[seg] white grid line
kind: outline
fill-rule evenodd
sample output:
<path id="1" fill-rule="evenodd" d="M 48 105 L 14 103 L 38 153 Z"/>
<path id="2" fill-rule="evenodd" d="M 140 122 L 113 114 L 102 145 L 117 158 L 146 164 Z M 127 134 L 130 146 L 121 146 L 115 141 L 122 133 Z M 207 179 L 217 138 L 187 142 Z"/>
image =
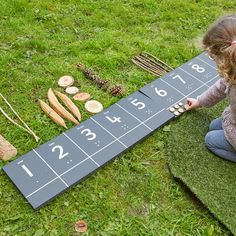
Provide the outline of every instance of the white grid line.
<path id="1" fill-rule="evenodd" d="M 188 94 L 184 96 L 184 97 L 177 101 L 167 108 L 165 109 L 168 110 L 169 110 L 170 106 L 171 107 L 182 100 L 182 99 L 186 98 L 190 95 L 195 92 L 202 87 L 206 85 L 204 84 L 201 85 L 201 86 L 196 89 L 192 91 L 190 91 L 192 92 Z M 212 81 L 214 79 L 220 75 L 217 75 L 215 76 L 206 83 L 208 83 Z M 208 88 L 211 86 L 207 86 Z"/>
<path id="2" fill-rule="evenodd" d="M 54 169 L 47 163 L 35 149 L 33 149 L 33 150 L 40 159 L 54 172 L 54 175 L 55 173 L 57 177 L 59 177 L 62 182 L 68 187 L 70 186 L 61 178 L 60 177 Z"/>
<path id="3" fill-rule="evenodd" d="M 179 90 L 171 85 L 166 81 L 160 78 L 161 82 L 162 81 L 174 89 L 178 92 L 182 94 L 184 96 L 186 95 Z"/>
<path id="4" fill-rule="evenodd" d="M 197 59 L 208 65 L 214 69 L 217 70 L 216 67 L 215 67 L 211 65 L 207 62 L 204 60 L 200 58 L 195 58 Z"/>
<path id="5" fill-rule="evenodd" d="M 57 177 L 55 177 L 55 178 L 45 184 L 31 193 L 25 197 L 28 198 L 40 190 L 48 185 L 52 182 L 56 180 L 57 179 L 59 178 Z"/>
<path id="6" fill-rule="evenodd" d="M 200 82 L 208 87 L 209 87 L 207 84 L 200 80 L 196 77 L 185 70 L 183 68 L 179 67 L 179 69 L 183 71 L 189 75 L 193 78 L 194 78 Z"/>
<path id="7" fill-rule="evenodd" d="M 50 181 L 46 184 L 42 186 L 27 196 L 26 198 L 30 197 L 32 195 L 40 190 L 44 187 L 45 187 L 52 182 L 59 178 L 61 179 L 61 175 L 62 176 L 68 172 L 81 164 L 87 160 L 90 159 L 96 163 L 94 159 L 92 159 L 92 157 L 104 149 L 112 144 L 118 140 L 113 140 L 113 141 L 106 145 L 102 148 L 97 151 L 91 155 L 89 156 L 87 153 L 88 157 L 83 160 L 72 167 L 65 171 L 59 175 L 57 175 L 57 177 Z M 119 139 L 123 137 L 138 127 L 142 125 L 142 123 L 139 124 L 131 129 L 129 131 L 122 135 L 118 138 L 116 139 Z M 144 121 L 145 122 L 146 122 L 155 116 L 160 113 L 166 109 L 162 109 Z M 63 134 L 73 142 L 74 142 L 71 138 L 64 133 Z M 98 165 L 97 163 L 98 167 L 100 167 L 99 163 Z M 69 187 L 68 185 L 67 187 Z"/>
<path id="8" fill-rule="evenodd" d="M 48 163 L 33 149 L 33 150 L 37 155 L 39 158 L 43 160 L 46 164 L 57 176 L 57 177 L 53 179 L 46 184 L 42 186 L 27 196 L 25 197 L 28 198 L 52 182 L 59 178 L 68 188 L 68 184 L 60 177 L 62 176 L 68 172 L 84 162 L 89 159 L 93 161 L 99 168 L 101 166 L 92 158 L 91 157 L 95 155 L 101 151 L 115 142 L 118 141 L 127 148 L 129 148 L 124 144 L 119 140 L 119 139 L 126 135 L 138 127 L 142 125 L 146 126 L 148 128 L 152 131 L 154 130 L 149 127 L 144 123 L 146 122 L 158 114 L 165 110 L 164 108 L 153 115 L 144 121 L 143 122 L 137 118 L 132 114 L 125 109 L 123 107 L 116 103 L 116 105 L 117 105 L 128 113 L 141 123 L 139 124 L 124 134 L 117 138 L 113 135 L 105 128 L 101 125 L 95 120 L 91 117 L 91 119 L 103 128 L 115 138 L 115 140 L 114 140 L 97 151 L 91 155 L 89 155 L 78 145 L 68 136 L 64 133 L 62 134 L 65 136 L 81 150 L 87 157 L 88 158 L 86 158 L 69 169 L 63 172 L 62 174 L 58 175 Z M 177 89 L 175 88 L 167 82 L 160 78 L 161 80 L 185 96 L 167 108 L 166 110 L 183 99 L 187 97 L 205 85 L 205 86 L 210 87 L 206 84 L 208 83 L 214 79 L 219 75 L 214 76 L 213 78 L 206 83 L 203 82 L 180 67 L 178 68 L 180 69 L 191 76 L 191 77 L 196 79 L 202 83 L 202 85 L 187 95 L 185 95 Z M 199 58 L 196 58 L 204 62 L 215 69 L 215 68 Z"/>
<path id="9" fill-rule="evenodd" d="M 121 143 L 124 147 L 129 148 L 115 136 L 103 126 L 93 118 L 91 117 L 90 119 L 92 120 L 98 125 L 102 128 L 108 133 L 116 140 Z"/>
<path id="10" fill-rule="evenodd" d="M 144 123 L 146 121 L 143 122 L 136 117 L 131 113 L 121 106 L 120 104 L 116 103 L 114 103 L 118 106 L 133 117 L 142 124 L 146 127 L 151 131 L 153 131 L 153 129 L 152 129 Z"/>
<path id="11" fill-rule="evenodd" d="M 63 135 L 67 138 L 78 148 L 85 154 L 86 154 L 88 158 L 89 158 L 99 167 L 100 166 L 94 159 L 93 160 L 89 154 L 88 154 L 75 142 L 66 134 L 63 132 Z"/>

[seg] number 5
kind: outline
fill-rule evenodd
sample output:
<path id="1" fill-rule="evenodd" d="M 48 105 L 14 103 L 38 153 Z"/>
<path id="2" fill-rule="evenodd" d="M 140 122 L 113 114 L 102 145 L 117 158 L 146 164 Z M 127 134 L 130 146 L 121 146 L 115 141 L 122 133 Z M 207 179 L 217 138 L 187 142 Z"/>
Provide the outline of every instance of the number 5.
<path id="1" fill-rule="evenodd" d="M 135 99 L 130 102 L 135 106 L 137 106 L 138 109 L 142 109 L 145 108 L 145 104 L 142 102 L 138 102 L 138 99 Z"/>

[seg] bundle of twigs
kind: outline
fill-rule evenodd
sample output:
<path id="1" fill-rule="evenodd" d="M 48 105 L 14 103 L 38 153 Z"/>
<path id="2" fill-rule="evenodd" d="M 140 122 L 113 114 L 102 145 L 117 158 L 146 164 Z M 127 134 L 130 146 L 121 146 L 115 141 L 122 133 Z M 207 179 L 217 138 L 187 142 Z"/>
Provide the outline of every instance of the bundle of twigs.
<path id="1" fill-rule="evenodd" d="M 173 68 L 158 58 L 146 52 L 144 52 L 139 55 L 134 57 L 132 60 L 132 62 L 141 68 L 157 76 L 161 76 L 172 70 L 173 70 Z"/>

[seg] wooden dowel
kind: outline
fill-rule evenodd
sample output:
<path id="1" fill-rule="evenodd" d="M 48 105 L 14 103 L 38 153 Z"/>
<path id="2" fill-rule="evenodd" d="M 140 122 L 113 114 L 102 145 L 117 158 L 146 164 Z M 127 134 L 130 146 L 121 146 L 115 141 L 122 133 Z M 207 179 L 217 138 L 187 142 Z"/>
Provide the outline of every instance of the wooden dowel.
<path id="1" fill-rule="evenodd" d="M 133 59 L 132 58 L 132 62 L 141 68 L 149 72 L 150 73 L 151 73 L 157 76 L 161 76 L 162 75 L 156 72 L 152 72 L 154 71 L 150 70 L 151 69 L 145 66 L 139 62 Z"/>
<path id="2" fill-rule="evenodd" d="M 144 56 L 145 54 L 150 57 L 156 60 L 157 61 L 158 61 L 164 65 L 170 70 L 175 70 L 173 68 L 158 58 L 149 53 L 145 52 L 142 53 Z"/>
<path id="3" fill-rule="evenodd" d="M 138 55 L 141 57 L 146 61 L 154 65 L 156 66 L 154 67 L 156 67 L 161 70 L 163 70 L 165 73 L 170 71 L 169 70 L 169 69 L 160 64 L 157 63 L 159 62 L 154 61 L 151 59 L 143 55 Z"/>
<path id="4" fill-rule="evenodd" d="M 159 72 L 165 74 L 167 71 L 159 67 L 160 66 L 156 64 L 147 60 L 145 60 L 147 59 L 140 56 L 136 56 L 135 58 L 136 58 L 142 62 L 143 63 L 147 65 L 156 70 L 161 71 Z"/>

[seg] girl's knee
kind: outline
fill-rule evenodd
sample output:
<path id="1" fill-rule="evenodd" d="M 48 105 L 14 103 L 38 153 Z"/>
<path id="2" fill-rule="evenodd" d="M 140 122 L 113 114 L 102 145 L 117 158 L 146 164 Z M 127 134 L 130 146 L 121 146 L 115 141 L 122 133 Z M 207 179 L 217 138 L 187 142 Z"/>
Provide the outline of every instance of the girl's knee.
<path id="1" fill-rule="evenodd" d="M 207 133 L 205 137 L 205 143 L 208 148 L 211 149 L 214 147 L 214 132 L 211 131 Z"/>
<path id="2" fill-rule="evenodd" d="M 209 129 L 210 131 L 215 130 L 221 130 L 222 128 L 222 119 L 221 118 L 217 118 L 213 120 L 212 120 L 209 126 Z"/>

